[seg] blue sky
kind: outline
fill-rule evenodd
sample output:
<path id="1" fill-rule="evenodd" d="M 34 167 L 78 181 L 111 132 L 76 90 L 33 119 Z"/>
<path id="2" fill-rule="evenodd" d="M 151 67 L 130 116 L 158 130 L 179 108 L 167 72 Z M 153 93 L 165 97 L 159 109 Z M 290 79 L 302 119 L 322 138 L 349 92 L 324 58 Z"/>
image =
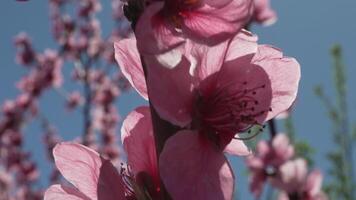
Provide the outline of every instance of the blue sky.
<path id="1" fill-rule="evenodd" d="M 330 130 L 331 126 L 328 122 L 326 111 L 314 94 L 312 89 L 318 84 L 323 85 L 326 91 L 331 97 L 335 94 L 333 90 L 331 63 L 331 58 L 329 52 L 330 47 L 334 44 L 341 44 L 344 52 L 344 61 L 347 66 L 347 74 L 349 78 L 349 86 L 355 85 L 356 79 L 352 79 L 356 72 L 356 58 L 355 54 L 356 38 L 356 25 L 354 21 L 356 12 L 356 1 L 348 0 L 311 0 L 286 0 L 280 1 L 272 0 L 273 7 L 277 11 L 279 19 L 277 23 L 270 27 L 253 26 L 252 31 L 258 35 L 260 43 L 271 44 L 282 49 L 286 55 L 294 57 L 300 62 L 302 69 L 302 77 L 299 94 L 294 113 L 294 120 L 298 138 L 304 139 L 316 148 L 315 159 L 317 164 L 325 173 L 328 166 L 328 162 L 324 159 L 324 155 L 333 145 L 330 136 Z M 56 48 L 50 34 L 50 26 L 48 18 L 48 6 L 47 1 L 34 0 L 24 3 L 8 0 L 1 2 L 0 9 L 0 97 L 0 102 L 10 98 L 14 98 L 18 92 L 14 84 L 26 71 L 14 62 L 15 50 L 12 44 L 13 36 L 22 31 L 26 31 L 31 36 L 37 50 L 43 50 L 47 48 Z M 47 117 L 56 124 L 58 130 L 64 139 L 69 140 L 74 138 L 83 130 L 79 112 L 70 113 L 63 111 L 63 100 L 54 92 L 48 92 L 41 100 L 42 110 Z M 42 140 L 38 122 L 34 122 L 32 125 L 24 127 L 27 139 L 26 148 L 34 152 L 34 158 L 40 163 L 39 167 L 43 170 L 44 175 L 48 173 L 48 167 L 40 144 Z M 145 103 L 134 91 L 119 97 L 118 108 L 122 117 L 135 107 Z M 246 173 L 240 159 L 233 158 L 232 160 L 236 173 L 239 195 L 244 199 L 252 199 L 247 190 Z M 349 87 L 351 93 L 349 97 L 351 117 L 355 118 L 356 94 L 353 87 Z M 105 1 L 100 19 L 110 19 L 110 8 L 109 1 Z M 109 20 L 102 20 L 103 33 L 108 33 L 113 25 Z M 67 81 L 64 86 L 70 90 L 76 88 Z M 71 67 L 67 66 L 63 68 L 65 74 L 69 74 Z"/>

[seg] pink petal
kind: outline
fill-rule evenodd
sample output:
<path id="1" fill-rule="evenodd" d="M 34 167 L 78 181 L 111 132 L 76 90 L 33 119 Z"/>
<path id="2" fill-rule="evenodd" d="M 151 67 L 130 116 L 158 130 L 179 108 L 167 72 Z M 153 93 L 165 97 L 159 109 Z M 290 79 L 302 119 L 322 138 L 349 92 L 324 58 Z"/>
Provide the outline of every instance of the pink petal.
<path id="1" fill-rule="evenodd" d="M 115 51 L 115 58 L 119 65 L 121 71 L 135 89 L 143 98 L 148 99 L 147 92 L 146 83 L 142 66 L 140 56 L 136 47 L 136 41 L 134 37 L 130 38 L 121 40 L 114 43 Z"/>
<path id="2" fill-rule="evenodd" d="M 86 196 L 82 193 L 76 189 L 74 188 L 61 185 L 52 185 L 51 187 L 47 189 L 44 195 L 44 200 L 91 200 L 90 198 Z"/>
<path id="3" fill-rule="evenodd" d="M 190 56 L 188 58 L 190 59 L 191 63 L 190 70 L 190 74 L 195 77 L 200 81 L 204 80 L 204 79 L 220 70 L 224 60 L 228 45 L 229 45 L 229 41 L 226 41 L 214 46 L 208 46 L 195 43 L 192 42 L 191 51 L 189 52 Z"/>
<path id="4" fill-rule="evenodd" d="M 158 186 L 159 182 L 159 179 L 157 167 L 157 161 L 153 131 L 150 111 L 148 107 L 138 107 L 127 116 L 123 123 L 121 131 L 121 141 L 123 142 L 123 146 L 127 154 L 128 163 L 132 170 L 135 175 L 141 172 L 145 172 L 149 174 L 153 179 Z"/>
<path id="5" fill-rule="evenodd" d="M 239 137 L 238 133 L 231 137 L 229 134 L 220 134 L 219 136 L 220 143 L 220 147 L 222 147 L 223 148 L 225 153 L 227 153 L 231 155 L 240 156 L 246 156 L 251 155 L 251 152 L 249 148 L 245 145 L 244 141 L 237 139 L 234 138 L 239 138 Z"/>
<path id="6" fill-rule="evenodd" d="M 98 195 L 103 187 L 109 183 L 116 187 L 117 193 L 114 193 L 111 195 L 117 199 L 123 199 L 124 190 L 121 177 L 116 173 L 110 173 L 113 175 L 111 177 L 104 175 L 111 172 L 107 170 L 115 170 L 111 163 L 103 165 L 103 161 L 106 162 L 104 159 L 100 158 L 98 153 L 82 145 L 75 143 L 68 142 L 64 142 L 56 145 L 53 151 L 56 166 L 63 176 L 71 183 L 81 192 L 87 196 L 91 199 L 98 199 Z M 101 198 L 104 200 L 111 200 L 111 198 Z M 115 185 L 113 183 L 112 179 L 115 179 Z M 117 194 L 119 196 L 114 196 Z"/>
<path id="7" fill-rule="evenodd" d="M 234 176 L 231 168 L 223 153 L 209 141 L 202 137 L 197 132 L 184 130 L 179 132 L 167 140 L 164 149 L 160 156 L 160 170 L 162 179 L 168 192 L 169 192 L 173 199 L 215 200 L 224 199 L 232 199 L 234 187 Z"/>
<path id="8" fill-rule="evenodd" d="M 97 192 L 98 196 L 98 200 L 126 200 L 124 184 L 121 177 L 116 169 L 113 165 L 109 160 L 102 159 L 102 165 L 100 171 L 98 187 L 98 191 Z"/>
<path id="9" fill-rule="evenodd" d="M 231 1 L 234 1 L 232 0 L 218 0 L 220 1 L 212 0 L 203 0 L 204 3 L 207 4 L 212 7 L 219 8 L 225 7 L 227 5 L 231 3 Z"/>
<path id="10" fill-rule="evenodd" d="M 183 18 L 183 25 L 182 29 L 185 34 L 190 38 L 197 41 L 210 45 L 215 45 L 231 37 L 245 26 L 251 15 L 252 10 L 251 9 L 252 1 L 248 0 L 233 0 L 231 1 L 222 1 L 222 4 L 218 5 L 219 3 L 212 4 L 210 0 L 210 6 L 208 3 L 196 9 L 189 9 L 180 13 Z M 213 28 L 206 28 L 208 27 L 215 27 Z"/>
<path id="11" fill-rule="evenodd" d="M 310 196 L 316 196 L 320 193 L 322 185 L 322 181 L 323 179 L 321 171 L 317 170 L 313 170 L 309 175 L 306 182 L 305 187 L 306 193 L 307 191 L 309 195 L 310 193 Z"/>
<path id="12" fill-rule="evenodd" d="M 277 134 L 277 136 L 273 139 L 272 144 L 273 147 L 277 155 L 277 157 L 282 158 L 283 161 L 290 159 L 294 154 L 294 148 L 289 142 L 289 138 L 284 134 Z"/>
<path id="13" fill-rule="evenodd" d="M 224 152 L 232 155 L 239 156 L 246 156 L 251 154 L 251 152 L 248 147 L 247 147 L 243 141 L 236 139 L 232 139 L 230 143 L 225 146 Z"/>
<path id="14" fill-rule="evenodd" d="M 254 0 L 254 19 L 259 23 L 266 26 L 274 24 L 277 20 L 277 15 L 273 9 L 271 9 L 270 2 L 270 0 Z"/>
<path id="15" fill-rule="evenodd" d="M 140 52 L 145 55 L 147 54 L 150 55 L 160 54 L 168 51 L 178 46 L 184 42 L 183 38 L 180 37 L 181 33 L 177 32 L 175 28 L 170 24 L 160 12 L 163 7 L 164 2 L 160 1 L 156 1 L 151 3 L 148 7 L 146 7 L 144 12 L 139 19 L 137 23 L 136 28 L 135 34 L 138 42 L 137 45 Z"/>
<path id="16" fill-rule="evenodd" d="M 57 144 L 53 151 L 54 156 L 56 165 L 58 169 L 65 178 L 83 193 L 92 199 L 97 199 L 97 188 L 100 171 L 100 168 L 102 163 L 100 157 L 98 153 L 82 145 L 74 143 L 67 142 L 63 143 Z"/>
<path id="17" fill-rule="evenodd" d="M 254 54 L 256 53 L 258 49 L 258 45 L 257 43 L 258 37 L 250 32 L 243 29 L 233 38 L 229 45 L 229 47 L 226 56 L 225 61 L 230 61 L 250 54 Z"/>
<path id="18" fill-rule="evenodd" d="M 270 153 L 271 149 L 269 144 L 264 140 L 260 140 L 257 145 L 256 148 L 257 154 L 258 152 L 259 157 L 263 158 L 267 158 L 265 157 Z"/>
<path id="19" fill-rule="evenodd" d="M 264 164 L 263 160 L 262 160 L 258 157 L 254 155 L 252 156 L 247 157 L 245 161 L 246 161 L 246 166 L 247 164 L 248 168 L 255 171 L 258 170 L 264 171 L 265 164 Z"/>
<path id="20" fill-rule="evenodd" d="M 294 192 L 299 190 L 302 186 L 305 180 L 307 173 L 307 164 L 305 160 L 303 159 L 298 159 L 290 161 L 289 161 L 284 164 L 280 167 L 280 176 L 279 180 L 273 180 L 272 183 L 275 186 L 289 192 Z"/>
<path id="21" fill-rule="evenodd" d="M 273 95 L 271 105 L 272 112 L 271 110 L 266 117 L 266 121 L 274 117 L 280 113 L 288 109 L 292 105 L 296 98 L 297 94 L 299 81 L 301 76 L 300 67 L 299 63 L 293 58 L 284 57 L 281 51 L 275 48 L 268 46 L 264 45 L 260 45 L 258 51 L 253 59 L 253 63 L 262 67 L 268 75 L 271 83 L 272 95 Z"/>
<path id="22" fill-rule="evenodd" d="M 161 65 L 157 60 L 155 56 L 145 56 L 145 61 L 149 69 L 147 79 L 148 87 L 150 95 L 150 99 L 153 105 L 160 116 L 164 119 L 174 124 L 182 127 L 186 125 L 191 122 L 191 117 L 193 100 L 194 96 L 193 91 L 193 77 L 189 73 L 190 68 L 190 64 L 188 60 L 184 58 L 182 60 L 175 68 L 169 69 Z"/>
<path id="23" fill-rule="evenodd" d="M 289 200 L 288 194 L 287 193 L 282 191 L 282 192 L 279 193 L 278 196 L 277 200 Z"/>

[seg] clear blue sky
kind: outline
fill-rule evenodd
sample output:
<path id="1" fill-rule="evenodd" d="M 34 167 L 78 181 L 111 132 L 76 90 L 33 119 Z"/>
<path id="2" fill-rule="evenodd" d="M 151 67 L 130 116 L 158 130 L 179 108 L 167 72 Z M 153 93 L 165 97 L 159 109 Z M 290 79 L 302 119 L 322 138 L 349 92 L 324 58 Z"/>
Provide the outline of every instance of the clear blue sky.
<path id="1" fill-rule="evenodd" d="M 352 79 L 356 74 L 356 33 L 355 15 L 356 11 L 356 1 L 350 0 L 297 0 L 286 0 L 280 1 L 272 0 L 273 6 L 278 14 L 279 20 L 274 26 L 266 27 L 254 26 L 252 30 L 260 37 L 260 43 L 272 44 L 284 50 L 285 55 L 296 57 L 302 66 L 302 77 L 299 94 L 294 115 L 294 121 L 297 128 L 297 137 L 307 140 L 312 146 L 316 147 L 315 161 L 317 165 L 325 172 L 329 165 L 323 156 L 327 150 L 333 148 L 330 136 L 330 130 L 331 126 L 328 122 L 325 110 L 313 93 L 314 86 L 318 84 L 324 85 L 327 93 L 331 96 L 335 94 L 332 89 L 332 82 L 331 59 L 329 55 L 329 49 L 333 44 L 338 43 L 342 45 L 344 52 L 344 60 L 348 68 L 349 86 L 356 85 L 356 79 Z M 36 49 L 56 48 L 50 34 L 50 25 L 48 19 L 48 2 L 43 0 L 31 0 L 26 3 L 20 3 L 13 0 L 7 0 L 0 2 L 0 102 L 10 98 L 14 98 L 18 92 L 14 84 L 26 71 L 14 62 L 15 50 L 12 44 L 12 37 L 21 31 L 27 31 L 32 38 Z M 41 100 L 42 109 L 47 117 L 56 124 L 58 130 L 64 139 L 69 140 L 74 138 L 83 130 L 79 112 L 69 113 L 63 111 L 63 101 L 55 92 L 49 92 Z M 39 162 L 39 166 L 45 176 L 49 172 L 41 144 L 42 140 L 38 122 L 34 122 L 31 126 L 25 127 L 26 137 L 26 148 L 34 152 L 34 158 Z M 236 174 L 239 193 L 243 200 L 252 199 L 247 190 L 245 171 L 240 159 L 232 159 Z M 144 103 L 137 94 L 131 92 L 120 97 L 118 105 L 122 118 L 135 107 Z M 349 87 L 351 92 L 349 100 L 353 119 L 356 119 L 355 114 L 356 99 L 354 87 Z M 110 1 L 104 1 L 103 11 L 100 15 L 101 19 L 110 19 Z M 109 20 L 105 20 L 101 22 L 105 33 L 109 32 L 112 25 Z M 68 75 L 71 68 L 67 64 L 64 68 L 64 73 Z M 76 88 L 67 81 L 65 87 L 71 89 Z"/>

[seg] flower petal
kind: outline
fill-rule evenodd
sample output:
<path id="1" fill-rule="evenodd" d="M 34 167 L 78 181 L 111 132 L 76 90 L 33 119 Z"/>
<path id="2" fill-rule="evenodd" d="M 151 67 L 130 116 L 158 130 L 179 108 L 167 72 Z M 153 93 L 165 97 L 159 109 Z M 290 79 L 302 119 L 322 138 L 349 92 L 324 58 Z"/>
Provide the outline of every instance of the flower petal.
<path id="1" fill-rule="evenodd" d="M 191 63 L 190 70 L 190 74 L 195 77 L 200 81 L 217 72 L 221 69 L 229 43 L 229 41 L 226 41 L 214 46 L 209 46 L 201 44 L 194 43 L 192 42 L 190 47 L 191 51 L 186 53 L 186 58 L 187 56 Z"/>
<path id="2" fill-rule="evenodd" d="M 264 140 L 260 140 L 257 145 L 256 148 L 257 151 L 259 156 L 260 157 L 264 159 L 266 159 L 266 158 L 270 152 L 271 150 L 271 149 L 268 143 Z"/>
<path id="3" fill-rule="evenodd" d="M 281 158 L 282 163 L 283 162 L 291 158 L 294 154 L 294 148 L 291 144 L 290 146 L 289 138 L 284 134 L 277 134 L 273 140 L 272 143 L 273 149 L 275 150 L 276 156 L 277 158 Z"/>
<path id="4" fill-rule="evenodd" d="M 148 98 L 145 78 L 143 69 L 139 53 L 136 47 L 136 41 L 134 37 L 130 38 L 121 40 L 114 43 L 115 51 L 115 58 L 119 65 L 121 71 L 135 89 L 141 96 L 147 100 Z"/>
<path id="5" fill-rule="evenodd" d="M 150 95 L 150 99 L 154 107 L 160 116 L 164 119 L 174 124 L 182 127 L 186 125 L 191 122 L 191 118 L 193 99 L 193 77 L 189 74 L 190 66 L 190 62 L 184 57 L 178 65 L 174 69 L 169 69 L 161 65 L 157 60 L 155 56 L 145 56 L 145 61 L 148 68 L 147 75 L 147 82 Z"/>
<path id="6" fill-rule="evenodd" d="M 127 154 L 128 163 L 132 170 L 135 175 L 141 172 L 145 172 L 149 174 L 158 186 L 159 182 L 159 179 L 157 167 L 157 161 L 153 131 L 150 111 L 148 107 L 138 107 L 127 116 L 123 123 L 121 131 L 121 139 L 124 148 Z"/>
<path id="7" fill-rule="evenodd" d="M 81 192 L 93 200 L 98 199 L 98 195 L 102 194 L 100 190 L 104 189 L 109 190 L 109 189 L 105 187 L 114 187 L 117 192 L 113 193 L 112 197 L 116 199 L 124 199 L 124 190 L 121 177 L 117 173 L 113 173 L 114 168 L 110 162 L 100 158 L 99 154 L 91 149 L 80 144 L 69 142 L 64 142 L 56 145 L 53 151 L 56 166 L 63 176 L 71 183 Z M 103 198 L 106 200 L 110 200 L 113 198 Z M 106 175 L 108 173 L 112 174 L 110 176 Z"/>
<path id="8" fill-rule="evenodd" d="M 297 158 L 299 159 L 289 161 L 284 164 L 280 167 L 278 177 L 271 179 L 271 184 L 279 188 L 288 192 L 295 192 L 299 190 L 302 186 L 305 180 L 307 173 L 307 164 L 305 160 L 300 158 Z"/>
<path id="9" fill-rule="evenodd" d="M 265 45 L 260 45 L 256 54 L 253 59 L 253 63 L 258 65 L 262 67 L 268 75 L 271 83 L 272 94 L 272 98 L 271 107 L 272 111 L 267 114 L 265 121 L 266 121 L 274 117 L 280 113 L 288 109 L 292 105 L 296 98 L 297 94 L 300 77 L 301 76 L 300 67 L 299 63 L 293 58 L 284 57 L 281 51 L 273 47 Z"/>
<path id="10" fill-rule="evenodd" d="M 102 159 L 102 165 L 100 171 L 98 187 L 98 191 L 97 192 L 98 196 L 98 200 L 126 200 L 125 195 L 125 190 L 123 181 L 117 170 L 109 160 Z"/>
<path id="11" fill-rule="evenodd" d="M 271 8 L 270 4 L 270 0 L 254 0 L 254 20 L 255 20 L 265 26 L 268 26 L 274 24 L 277 20 L 277 15 L 275 11 Z"/>
<path id="12" fill-rule="evenodd" d="M 225 62 L 230 61 L 236 59 L 240 57 L 246 56 L 250 54 L 254 54 L 256 53 L 258 49 L 258 45 L 257 43 L 258 39 L 257 35 L 255 35 L 248 31 L 243 29 L 232 39 L 230 43 L 226 54 L 225 61 Z"/>
<path id="13" fill-rule="evenodd" d="M 210 46 L 215 45 L 222 42 L 226 40 L 242 29 L 250 18 L 252 14 L 252 1 L 248 0 L 232 0 L 230 1 L 223 1 L 222 4 L 215 3 L 214 5 L 209 2 L 196 9 L 189 9 L 185 11 L 181 11 L 181 15 L 183 18 L 183 24 L 182 29 L 185 34 L 190 38 L 201 43 L 207 44 Z"/>
<path id="14" fill-rule="evenodd" d="M 236 139 L 232 139 L 225 147 L 224 152 L 230 154 L 230 155 L 239 156 L 247 156 L 251 154 L 251 152 L 250 150 L 245 144 L 242 140 Z M 237 137 L 238 137 L 238 135 L 234 136 Z"/>
<path id="15" fill-rule="evenodd" d="M 308 194 L 313 197 L 318 195 L 320 193 L 322 185 L 322 181 L 323 179 L 322 174 L 320 170 L 314 170 L 309 174 L 305 185 L 305 189 Z"/>
<path id="16" fill-rule="evenodd" d="M 283 191 L 282 191 L 280 192 L 279 193 L 277 199 L 278 200 L 290 200 L 287 193 Z"/>
<path id="17" fill-rule="evenodd" d="M 44 200 L 92 200 L 86 196 L 82 193 L 76 189 L 74 188 L 61 185 L 52 185 L 51 187 L 46 190 L 44 196 Z"/>
<path id="18" fill-rule="evenodd" d="M 159 1 L 155 1 L 148 6 L 140 17 L 137 23 L 136 28 L 135 34 L 138 42 L 137 46 L 140 52 L 145 55 L 154 55 L 163 53 L 168 51 L 178 46 L 184 42 L 183 38 L 182 38 L 180 33 L 170 24 L 160 11 L 163 7 L 164 2 Z"/>
<path id="19" fill-rule="evenodd" d="M 162 179 L 168 192 L 169 192 L 173 199 L 182 199 L 209 200 L 232 199 L 232 196 L 234 188 L 234 176 L 230 165 L 222 152 L 218 148 L 194 131 L 183 130 L 178 132 L 178 133 L 167 140 L 164 148 L 160 156 L 160 170 Z"/>

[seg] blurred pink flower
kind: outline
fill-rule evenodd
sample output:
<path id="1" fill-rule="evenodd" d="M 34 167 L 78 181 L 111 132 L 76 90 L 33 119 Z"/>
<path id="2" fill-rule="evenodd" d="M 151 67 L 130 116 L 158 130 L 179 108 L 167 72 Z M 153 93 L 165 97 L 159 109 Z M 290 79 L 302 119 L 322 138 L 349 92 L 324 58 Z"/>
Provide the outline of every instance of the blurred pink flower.
<path id="1" fill-rule="evenodd" d="M 283 191 L 279 195 L 278 200 L 293 200 L 289 198 L 292 196 L 298 199 L 309 200 L 327 200 L 326 195 L 321 191 L 322 181 L 323 178 L 321 172 L 317 170 L 312 171 L 308 176 L 307 173 L 308 170 L 306 161 L 300 158 L 288 162 L 281 166 L 278 176 L 274 185 L 281 189 Z"/>
<path id="2" fill-rule="evenodd" d="M 36 59 L 37 59 L 37 67 L 33 70 L 32 70 L 30 74 L 24 77 L 17 85 L 23 92 L 35 97 L 40 96 L 42 92 L 46 89 L 50 87 L 60 87 L 63 81 L 62 76 L 61 70 L 63 62 L 56 51 L 50 50 L 45 50 L 44 54 L 39 54 Z"/>
<path id="3" fill-rule="evenodd" d="M 75 91 L 71 93 L 70 93 L 67 98 L 66 106 L 69 110 L 73 110 L 75 108 L 79 105 L 83 103 L 84 100 L 83 99 L 80 93 L 81 92 Z"/>
<path id="4" fill-rule="evenodd" d="M 252 0 L 221 0 L 217 1 L 211 0 L 168 0 L 164 1 L 153 1 L 147 6 L 137 22 L 135 33 L 138 41 L 138 49 L 145 54 L 158 54 L 170 50 L 178 45 L 188 38 L 200 43 L 205 43 L 211 45 L 216 44 L 228 39 L 242 29 L 248 21 L 251 16 Z"/>
<path id="5" fill-rule="evenodd" d="M 249 156 L 246 160 L 246 164 L 250 171 L 251 172 L 250 177 L 250 189 L 253 194 L 257 197 L 259 197 L 262 191 L 264 183 L 270 178 L 273 178 L 279 169 L 281 165 L 288 161 L 294 154 L 294 148 L 289 142 L 288 137 L 284 134 L 277 134 L 270 144 L 266 141 L 260 141 L 257 145 L 256 154 Z"/>
<path id="6" fill-rule="evenodd" d="M 0 199 L 5 199 L 5 197 L 7 189 L 11 187 L 13 183 L 13 177 L 4 169 L 2 168 L 4 167 L 0 167 Z"/>
<path id="7" fill-rule="evenodd" d="M 97 12 L 101 10 L 102 8 L 99 0 L 81 0 L 80 2 L 80 6 L 78 10 L 78 15 L 82 17 L 88 17 L 92 14 Z"/>
<path id="8" fill-rule="evenodd" d="M 16 55 L 16 61 L 18 64 L 25 65 L 31 65 L 35 60 L 35 53 L 32 46 L 30 39 L 27 34 L 22 32 L 17 35 L 14 40 L 15 45 L 18 50 L 16 51 L 18 51 Z"/>
<path id="9" fill-rule="evenodd" d="M 270 0 L 254 0 L 254 7 L 253 20 L 254 20 L 259 23 L 266 26 L 274 24 L 277 20 L 277 15 L 270 5 Z"/>

